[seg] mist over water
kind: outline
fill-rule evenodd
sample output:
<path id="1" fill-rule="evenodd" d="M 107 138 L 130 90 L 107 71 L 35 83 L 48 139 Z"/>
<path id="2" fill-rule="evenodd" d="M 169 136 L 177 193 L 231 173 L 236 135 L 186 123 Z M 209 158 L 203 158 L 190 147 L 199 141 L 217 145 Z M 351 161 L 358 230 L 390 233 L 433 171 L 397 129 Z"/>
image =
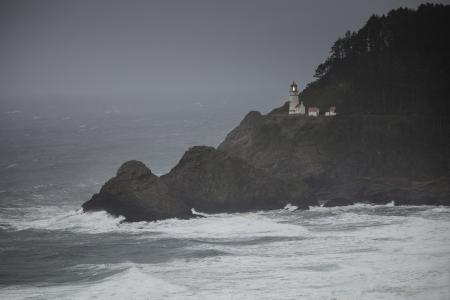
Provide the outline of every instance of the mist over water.
<path id="1" fill-rule="evenodd" d="M 165 174 L 178 162 L 185 150 L 194 145 L 218 145 L 232 128 L 237 125 L 248 109 L 211 107 L 206 100 L 193 99 L 188 105 L 172 107 L 165 102 L 125 101 L 66 101 L 62 103 L 48 101 L 3 103 L 0 115 L 0 299 L 320 299 L 448 299 L 450 295 L 450 244 L 448 240 L 450 229 L 450 209 L 442 207 L 406 207 L 357 205 L 339 208 L 313 208 L 308 211 L 281 210 L 254 213 L 209 215 L 205 218 L 186 220 L 173 219 L 156 222 L 121 223 L 122 218 L 114 218 L 102 212 L 84 214 L 79 209 L 81 204 L 92 196 L 125 160 L 140 159 L 156 174 Z"/>

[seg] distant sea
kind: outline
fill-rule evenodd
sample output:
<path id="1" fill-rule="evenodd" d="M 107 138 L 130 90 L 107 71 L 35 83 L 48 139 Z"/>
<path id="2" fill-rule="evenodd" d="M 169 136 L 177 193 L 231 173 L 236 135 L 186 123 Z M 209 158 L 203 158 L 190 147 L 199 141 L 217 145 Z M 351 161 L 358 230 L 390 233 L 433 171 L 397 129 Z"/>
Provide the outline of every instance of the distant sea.
<path id="1" fill-rule="evenodd" d="M 396 207 L 392 204 L 375 206 L 359 205 L 336 208 L 313 207 L 308 212 L 285 209 L 263 212 L 210 215 L 206 218 L 187 220 L 173 219 L 155 222 L 121 223 L 122 218 L 114 218 L 102 212 L 82 213 L 79 206 L 91 197 L 122 163 L 130 159 L 142 160 L 154 173 L 160 175 L 169 171 L 189 147 L 195 145 L 218 145 L 230 130 L 238 124 L 247 111 L 217 110 L 197 102 L 184 109 L 155 109 L 149 104 L 120 102 L 95 104 L 75 102 L 63 104 L 51 102 L 15 105 L 14 101 L 0 107 L 0 299 L 450 299 L 450 209 L 446 207 L 422 206 Z"/>

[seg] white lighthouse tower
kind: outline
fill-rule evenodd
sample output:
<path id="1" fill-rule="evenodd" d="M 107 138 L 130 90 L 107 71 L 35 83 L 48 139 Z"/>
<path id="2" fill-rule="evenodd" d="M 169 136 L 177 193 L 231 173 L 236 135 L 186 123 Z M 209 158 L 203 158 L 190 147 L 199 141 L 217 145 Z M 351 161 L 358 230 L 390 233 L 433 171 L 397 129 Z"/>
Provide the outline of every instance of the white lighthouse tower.
<path id="1" fill-rule="evenodd" d="M 298 89 L 297 85 L 294 80 L 290 86 L 289 107 L 289 115 L 300 114 L 305 114 L 305 108 L 303 104 L 304 103 L 299 103 Z"/>

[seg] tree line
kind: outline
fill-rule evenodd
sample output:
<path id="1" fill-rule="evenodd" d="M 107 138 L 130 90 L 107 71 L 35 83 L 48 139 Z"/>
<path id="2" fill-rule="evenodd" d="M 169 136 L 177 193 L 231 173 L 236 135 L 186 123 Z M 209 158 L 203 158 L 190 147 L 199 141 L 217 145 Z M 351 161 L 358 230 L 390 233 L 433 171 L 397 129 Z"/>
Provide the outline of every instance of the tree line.
<path id="1" fill-rule="evenodd" d="M 403 114 L 449 114 L 450 105 L 450 5 L 424 4 L 415 9 L 403 8 L 396 9 L 383 16 L 372 15 L 364 26 L 357 31 L 347 31 L 344 36 L 337 39 L 331 48 L 329 57 L 317 67 L 315 74 L 317 80 L 308 85 L 301 95 L 306 102 L 315 103 L 325 108 L 329 105 L 337 104 L 339 113 Z"/>

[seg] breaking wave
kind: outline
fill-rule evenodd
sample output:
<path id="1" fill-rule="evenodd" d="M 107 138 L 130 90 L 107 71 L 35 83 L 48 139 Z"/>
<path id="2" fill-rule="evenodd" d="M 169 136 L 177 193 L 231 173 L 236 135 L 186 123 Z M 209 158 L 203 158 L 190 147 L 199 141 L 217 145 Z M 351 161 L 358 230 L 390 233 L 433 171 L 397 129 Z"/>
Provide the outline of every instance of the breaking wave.
<path id="1" fill-rule="evenodd" d="M 449 245 L 446 239 L 450 230 L 450 207 L 397 207 L 390 205 L 358 205 L 330 208 L 316 207 L 306 211 L 281 210 L 265 212 L 208 215 L 204 218 L 185 220 L 172 219 L 154 222 L 122 223 L 123 218 L 115 218 L 103 212 L 86 213 L 54 207 L 38 208 L 28 211 L 26 217 L 6 220 L 8 230 L 59 230 L 86 234 L 111 233 L 126 233 L 122 235 L 83 236 L 80 240 L 86 243 L 64 257 L 64 262 L 78 256 L 82 249 L 92 249 L 86 255 L 109 255 L 109 260 L 94 256 L 93 264 L 74 263 L 72 267 L 61 266 L 65 274 L 76 273 L 82 279 L 34 286 L 25 284 L 0 287 L 0 298 L 11 299 L 164 299 L 260 299 L 264 297 L 272 299 L 446 299 L 449 295 Z M 58 258 L 58 252 L 50 252 L 51 257 Z M 69 242 L 67 250 L 74 246 Z"/>
<path id="2" fill-rule="evenodd" d="M 75 284 L 65 285 L 66 284 L 38 288 L 30 286 L 11 286 L 0 291 L 0 296 L 3 295 L 4 299 L 8 299 L 12 300 L 19 299 L 117 299 L 163 299 L 184 291 L 184 287 L 175 285 L 156 277 L 151 274 L 151 269 L 145 265 L 139 265 L 138 264 L 119 264 L 112 266 L 85 266 L 81 265 L 79 268 L 84 269 L 89 268 L 92 273 L 99 272 L 106 268 L 118 273 L 100 280 Z"/>
<path id="3" fill-rule="evenodd" d="M 196 218 L 188 220 L 170 219 L 152 222 L 138 222 L 130 223 L 124 222 L 124 217 L 114 217 L 102 211 L 84 213 L 81 209 L 68 212 L 56 207 L 41 207 L 28 212 L 31 216 L 23 216 L 5 220 L 0 224 L 0 228 L 12 230 L 60 230 L 94 234 L 112 232 L 135 233 L 153 233 L 164 234 L 172 237 L 193 238 L 239 238 L 273 236 L 290 237 L 307 235 L 308 230 L 299 225 L 283 223 L 283 215 L 277 216 L 277 212 L 265 213 L 208 214 L 203 218 Z"/>

